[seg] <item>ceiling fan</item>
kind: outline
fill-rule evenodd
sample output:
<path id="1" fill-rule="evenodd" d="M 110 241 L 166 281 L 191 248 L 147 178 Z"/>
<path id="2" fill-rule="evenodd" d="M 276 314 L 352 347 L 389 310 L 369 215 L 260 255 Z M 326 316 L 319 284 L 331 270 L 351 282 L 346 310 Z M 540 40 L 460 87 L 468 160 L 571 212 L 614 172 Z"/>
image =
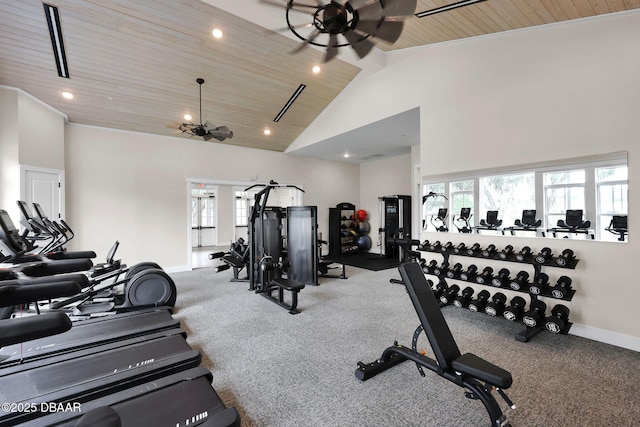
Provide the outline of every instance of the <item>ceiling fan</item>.
<path id="1" fill-rule="evenodd" d="M 233 132 L 226 126 L 219 126 L 217 127 L 212 125 L 207 121 L 202 125 L 202 84 L 205 82 L 203 78 L 197 78 L 196 81 L 199 86 L 200 114 L 200 124 L 190 123 L 182 123 L 175 121 L 171 124 L 166 126 L 167 128 L 178 129 L 175 131 L 189 134 L 192 136 L 197 136 L 202 137 L 206 142 L 213 138 L 220 141 L 224 141 L 225 139 L 233 137 Z"/>
<path id="2" fill-rule="evenodd" d="M 263 2 L 286 8 L 286 19 L 288 29 L 303 42 L 297 51 L 309 45 L 313 45 L 327 48 L 324 60 L 326 62 L 337 56 L 339 47 L 350 46 L 360 59 L 364 57 L 374 48 L 373 37 L 393 44 L 400 36 L 403 26 L 403 19 L 414 14 L 417 0 L 351 0 L 342 2 L 317 0 L 287 1 L 286 5 L 270 0 L 262 0 Z"/>

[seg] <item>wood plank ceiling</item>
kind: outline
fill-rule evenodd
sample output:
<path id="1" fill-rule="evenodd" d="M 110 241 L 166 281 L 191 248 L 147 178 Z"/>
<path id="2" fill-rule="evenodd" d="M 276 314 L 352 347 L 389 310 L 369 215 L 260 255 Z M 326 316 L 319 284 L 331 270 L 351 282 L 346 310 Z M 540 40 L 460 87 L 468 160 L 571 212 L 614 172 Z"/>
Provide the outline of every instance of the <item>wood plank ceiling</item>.
<path id="1" fill-rule="evenodd" d="M 291 54 L 300 45 L 297 41 L 206 3 L 195 0 L 57 0 L 70 74 L 70 79 L 58 78 L 42 3 L 38 0 L 0 0 L 0 84 L 21 89 L 66 114 L 69 122 L 177 137 L 166 125 L 188 113 L 199 122 L 197 76 L 206 79 L 202 89 L 202 121 L 208 120 L 217 125 L 226 125 L 234 131 L 234 137 L 223 142 L 234 145 L 284 151 L 360 71 L 360 67 L 338 59 L 322 64 L 324 53 L 310 48 Z M 394 45 L 376 44 L 386 51 L 639 8 L 640 0 L 489 0 L 482 3 L 423 18 L 409 17 L 399 40 Z M 277 124 L 272 120 L 300 84 L 306 84 L 305 91 Z M 266 6 L 258 1 L 237 0 L 238 7 L 265 8 L 265 14 L 280 13 L 284 24 L 284 10 Z M 448 4 L 451 0 L 418 0 L 417 12 Z M 218 41 L 210 35 L 214 27 L 220 27 L 226 35 Z M 67 89 L 76 95 L 72 101 L 63 100 L 59 94 Z M 320 74 L 312 74 L 311 67 L 317 64 L 323 65 Z M 262 132 L 267 128 L 272 131 L 268 137 Z"/>

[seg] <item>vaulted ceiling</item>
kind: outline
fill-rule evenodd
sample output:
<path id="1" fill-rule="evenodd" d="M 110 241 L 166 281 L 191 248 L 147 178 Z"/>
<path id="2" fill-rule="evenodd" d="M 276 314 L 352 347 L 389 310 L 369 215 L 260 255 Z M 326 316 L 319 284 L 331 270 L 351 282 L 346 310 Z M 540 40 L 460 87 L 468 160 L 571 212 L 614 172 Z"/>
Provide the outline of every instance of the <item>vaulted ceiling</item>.
<path id="1" fill-rule="evenodd" d="M 189 113 L 197 123 L 200 119 L 197 77 L 202 77 L 202 120 L 230 127 L 235 136 L 220 143 L 280 151 L 284 151 L 362 69 L 382 67 L 385 51 L 422 45 L 639 8 L 640 0 L 492 0 L 422 18 L 407 17 L 400 39 L 392 45 L 377 41 L 373 53 L 359 61 L 345 46 L 336 59 L 323 63 L 324 50 L 311 47 L 299 49 L 301 42 L 285 30 L 285 9 L 273 4 L 287 5 L 285 0 L 56 0 L 70 78 L 59 78 L 42 2 L 38 0 L 0 0 L 0 84 L 21 89 L 67 115 L 69 122 L 162 135 L 188 137 L 165 127 L 173 121 L 184 121 L 183 115 Z M 300 85 L 305 85 L 302 93 L 278 122 L 273 119 Z M 417 0 L 416 13 L 453 2 L 449 0 Z M 225 35 L 220 39 L 212 38 L 212 28 L 220 28 Z M 62 91 L 71 91 L 76 97 L 68 101 L 60 96 Z M 318 74 L 311 72 L 314 65 L 322 66 Z M 317 5 L 316 0 L 308 0 L 307 4 Z"/>

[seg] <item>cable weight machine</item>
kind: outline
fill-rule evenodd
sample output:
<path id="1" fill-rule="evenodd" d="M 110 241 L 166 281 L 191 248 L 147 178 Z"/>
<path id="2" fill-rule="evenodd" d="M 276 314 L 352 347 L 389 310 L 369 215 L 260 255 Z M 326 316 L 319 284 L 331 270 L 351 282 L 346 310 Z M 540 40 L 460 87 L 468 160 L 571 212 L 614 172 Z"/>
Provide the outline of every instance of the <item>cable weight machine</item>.
<path id="1" fill-rule="evenodd" d="M 269 185 L 258 184 L 248 187 L 245 192 L 257 187 L 265 187 L 254 195 L 254 204 L 249 217 L 249 289 L 285 308 L 292 314 L 297 314 L 298 293 L 307 285 L 317 285 L 318 259 L 317 246 L 317 206 L 304 206 L 283 208 L 267 206 L 269 194 L 274 188 L 293 188 L 304 193 L 304 190 L 294 185 L 281 185 L 271 179 Z M 285 302 L 285 291 L 289 292 L 291 301 Z M 283 230 L 287 232 L 283 238 Z"/>

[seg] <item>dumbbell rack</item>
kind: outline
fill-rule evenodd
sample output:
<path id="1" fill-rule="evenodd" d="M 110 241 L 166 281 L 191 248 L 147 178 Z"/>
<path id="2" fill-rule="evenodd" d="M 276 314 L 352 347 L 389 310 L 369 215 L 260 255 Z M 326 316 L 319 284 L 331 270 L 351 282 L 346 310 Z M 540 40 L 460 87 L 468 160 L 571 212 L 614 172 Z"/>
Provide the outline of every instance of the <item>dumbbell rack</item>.
<path id="1" fill-rule="evenodd" d="M 535 261 L 536 256 L 533 250 L 527 258 L 520 261 L 515 258 L 517 252 L 515 251 L 505 259 L 499 257 L 500 250 L 496 250 L 488 256 L 483 255 L 483 250 L 480 248 L 472 254 L 468 254 L 466 250 L 456 253 L 451 252 L 455 246 L 449 243 L 439 247 L 446 249 L 433 249 L 426 245 L 422 244 L 417 247 L 419 251 L 434 253 L 438 253 L 444 257 L 443 264 L 437 268 L 440 274 L 430 273 L 424 273 L 435 275 L 442 283 L 447 284 L 447 278 L 446 274 L 450 265 L 449 260 L 450 255 L 479 259 L 508 262 L 519 264 L 532 265 L 534 269 L 533 283 L 534 283 L 542 271 L 542 267 L 553 267 L 567 269 L 574 269 L 579 261 L 576 257 L 570 261 L 561 265 L 556 261 L 561 257 L 552 256 L 548 257 L 544 263 L 539 263 Z M 553 296 L 549 288 L 537 295 L 530 293 L 528 289 L 515 290 L 507 285 L 493 286 L 489 280 L 489 286 L 496 289 L 506 289 L 515 292 L 525 293 L 529 295 L 531 299 L 531 304 L 538 300 L 538 297 L 548 297 L 559 300 L 571 301 L 575 293 L 575 289 L 571 289 L 561 298 Z M 516 334 L 515 339 L 522 342 L 527 342 L 534 336 L 545 328 L 539 325 L 534 327 L 528 326 L 522 331 Z M 572 322 L 567 321 L 564 329 L 558 333 L 566 335 L 572 326 Z M 451 279 L 483 286 L 488 286 L 473 280 L 464 280 L 460 278 Z"/>

